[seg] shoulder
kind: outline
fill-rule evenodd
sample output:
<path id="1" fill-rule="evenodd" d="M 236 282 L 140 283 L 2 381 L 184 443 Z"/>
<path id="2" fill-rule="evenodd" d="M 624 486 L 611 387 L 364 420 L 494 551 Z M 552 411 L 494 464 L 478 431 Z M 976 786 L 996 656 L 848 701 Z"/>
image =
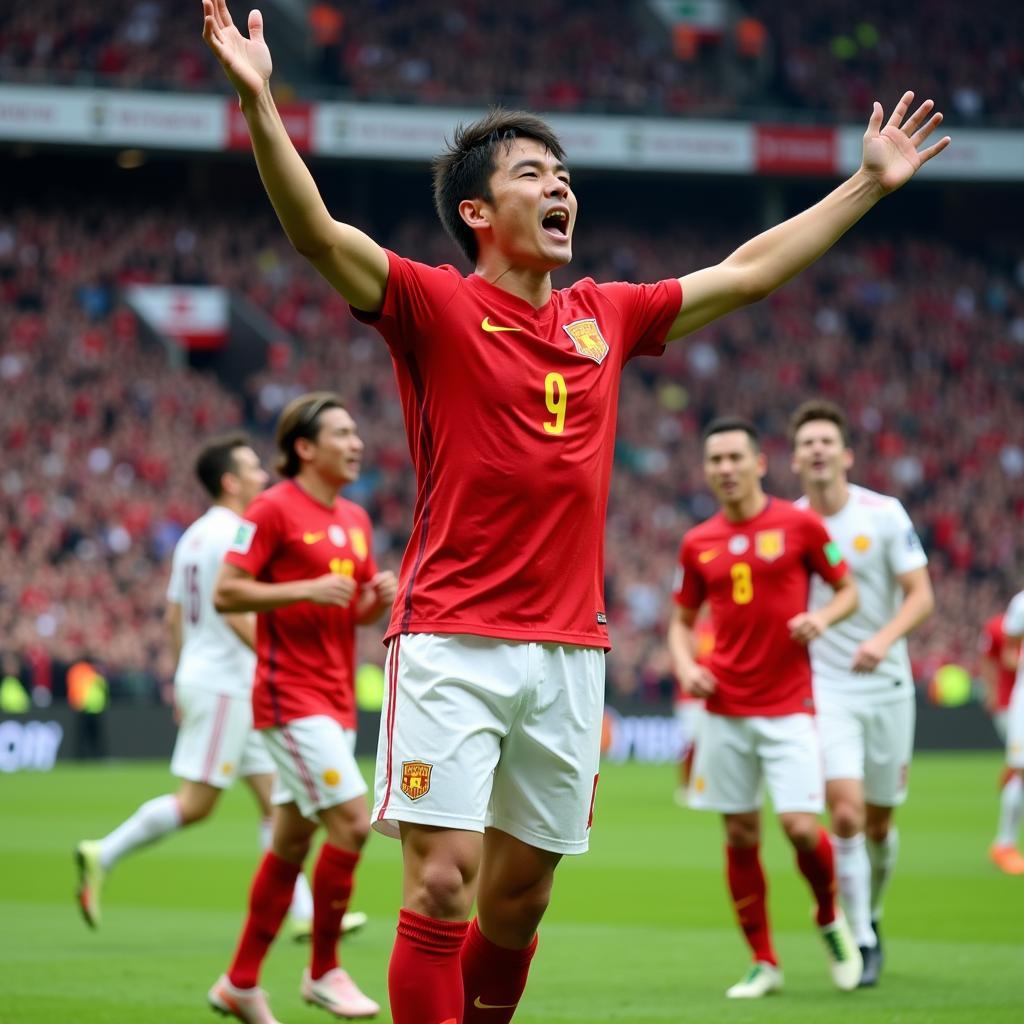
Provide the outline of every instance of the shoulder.
<path id="1" fill-rule="evenodd" d="M 854 508 L 862 515 L 882 520 L 897 518 L 901 519 L 906 518 L 906 512 L 901 502 L 895 497 L 887 495 L 856 485 L 850 485 L 850 501 Z"/>
<path id="2" fill-rule="evenodd" d="M 822 527 L 822 519 L 807 505 L 802 505 L 772 496 L 770 506 L 765 517 L 766 525 L 774 525 L 778 523 L 789 526 L 801 527 L 806 526 Z"/>
<path id="3" fill-rule="evenodd" d="M 340 520 L 358 526 L 370 526 L 370 517 L 366 510 L 360 505 L 349 499 L 340 496 L 335 499 L 335 516 Z"/>

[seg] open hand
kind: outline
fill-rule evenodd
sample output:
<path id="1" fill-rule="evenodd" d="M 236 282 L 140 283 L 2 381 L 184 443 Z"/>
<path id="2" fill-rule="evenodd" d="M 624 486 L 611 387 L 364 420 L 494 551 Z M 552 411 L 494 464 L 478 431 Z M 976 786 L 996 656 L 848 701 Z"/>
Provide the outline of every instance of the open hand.
<path id="1" fill-rule="evenodd" d="M 940 112 L 931 113 L 935 103 L 930 99 L 925 100 L 908 119 L 907 114 L 915 94 L 909 91 L 903 95 L 883 128 L 883 107 L 876 100 L 864 137 L 862 171 L 876 180 L 884 192 L 891 192 L 903 185 L 928 161 L 937 155 L 949 145 L 951 138 L 946 136 L 924 149 L 918 149 L 942 122 L 943 116 Z"/>
<path id="2" fill-rule="evenodd" d="M 261 93 L 269 80 L 272 70 L 272 62 L 270 52 L 263 38 L 263 20 L 259 10 L 250 11 L 248 19 L 248 38 L 242 35 L 234 25 L 225 0 L 203 0 L 204 23 L 203 38 L 221 64 L 227 76 L 238 93 L 241 100 L 254 99 Z"/>

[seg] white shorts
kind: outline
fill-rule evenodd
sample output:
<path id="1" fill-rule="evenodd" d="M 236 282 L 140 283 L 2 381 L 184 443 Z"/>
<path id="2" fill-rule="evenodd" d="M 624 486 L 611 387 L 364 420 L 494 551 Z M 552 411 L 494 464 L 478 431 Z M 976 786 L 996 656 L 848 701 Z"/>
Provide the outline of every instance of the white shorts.
<path id="1" fill-rule="evenodd" d="M 1007 738 L 1007 709 L 1000 709 L 992 713 L 993 726 L 1000 741 L 1005 745 Z"/>
<path id="2" fill-rule="evenodd" d="M 1024 768 L 1024 684 L 1019 679 L 1012 692 L 1010 702 L 1006 715 L 1006 738 L 1007 766 L 1014 768 Z"/>
<path id="3" fill-rule="evenodd" d="M 196 687 L 175 686 L 174 699 L 179 719 L 179 727 L 171 762 L 171 772 L 179 778 L 207 784 L 222 789 L 230 788 L 237 777 L 273 773 L 274 765 L 258 732 L 253 729 L 251 698 L 217 694 Z"/>
<path id="4" fill-rule="evenodd" d="M 400 821 L 479 832 L 495 827 L 536 848 L 567 855 L 587 850 L 598 778 L 603 706 L 605 657 L 602 649 L 557 644 L 505 641 L 469 635 L 406 634 L 391 640 L 386 665 L 388 689 L 382 713 L 375 786 L 374 829 L 398 837 Z"/>
<path id="5" fill-rule="evenodd" d="M 777 813 L 797 812 L 820 813 L 823 809 L 823 773 L 819 738 L 813 717 L 807 713 L 775 717 L 763 716 L 738 717 L 725 716 L 705 711 L 700 728 L 688 795 L 689 804 L 693 808 L 731 814 L 745 813 L 759 809 L 763 802 L 762 782 L 767 788 Z"/>
<path id="6" fill-rule="evenodd" d="M 283 726 L 263 730 L 264 741 L 277 769 L 277 774 L 272 795 L 272 804 L 279 805 L 295 802 L 302 816 L 316 820 L 318 811 L 345 803 L 366 793 L 367 787 L 354 756 L 356 736 L 355 730 L 345 730 L 339 722 L 327 716 L 313 716 L 294 720 Z"/>
<path id="7" fill-rule="evenodd" d="M 682 757 L 685 758 L 692 755 L 703 719 L 705 710 L 703 700 L 676 701 L 674 708 L 674 716 L 679 728 L 682 744 Z"/>
<path id="8" fill-rule="evenodd" d="M 863 780 L 864 798 L 868 803 L 882 807 L 896 807 L 904 803 L 907 797 L 909 768 L 913 752 L 916 709 L 914 700 L 880 702 L 819 692 L 816 696 L 817 719 L 823 748 L 826 780 L 848 779 Z"/>

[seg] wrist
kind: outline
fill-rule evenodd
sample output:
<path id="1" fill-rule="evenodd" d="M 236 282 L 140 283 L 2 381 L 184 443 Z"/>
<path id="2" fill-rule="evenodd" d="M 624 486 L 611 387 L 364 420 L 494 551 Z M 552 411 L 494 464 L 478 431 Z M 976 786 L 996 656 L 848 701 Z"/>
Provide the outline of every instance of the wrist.
<path id="1" fill-rule="evenodd" d="M 872 206 L 889 194 L 877 176 L 865 169 L 863 165 L 848 179 L 854 188 L 856 194 L 863 196 Z"/>

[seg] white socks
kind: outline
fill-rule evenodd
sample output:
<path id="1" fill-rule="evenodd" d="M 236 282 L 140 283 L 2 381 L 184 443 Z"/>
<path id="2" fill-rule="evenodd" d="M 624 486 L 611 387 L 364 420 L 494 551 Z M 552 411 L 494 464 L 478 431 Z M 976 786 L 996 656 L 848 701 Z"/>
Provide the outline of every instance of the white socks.
<path id="1" fill-rule="evenodd" d="M 835 853 L 836 873 L 840 899 L 857 945 L 861 947 L 872 947 L 876 945 L 876 938 L 871 927 L 871 863 L 868 856 L 864 833 L 848 838 L 832 836 L 832 842 Z"/>
<path id="2" fill-rule="evenodd" d="M 1024 780 L 1019 772 L 1014 772 L 1005 784 L 1001 792 L 999 823 L 994 845 L 1016 847 L 1024 808 Z"/>
<path id="3" fill-rule="evenodd" d="M 897 859 L 899 848 L 899 835 L 896 827 L 891 827 L 885 840 L 879 844 L 867 838 L 866 847 L 871 866 L 871 883 L 870 887 L 871 919 L 880 919 L 882 915 L 882 900 Z"/>
<path id="4" fill-rule="evenodd" d="M 133 815 L 100 841 L 100 863 L 105 870 L 109 870 L 124 855 L 157 840 L 181 827 L 181 816 L 179 804 L 174 794 L 166 794 L 152 799 L 141 805 Z"/>
<path id="5" fill-rule="evenodd" d="M 292 900 L 289 910 L 290 916 L 295 920 L 312 920 L 313 914 L 313 900 L 309 882 L 304 872 L 300 872 L 296 879 Z M 270 848 L 272 836 L 272 820 L 268 818 L 262 818 L 259 825 L 260 844 L 262 851 Z"/>

